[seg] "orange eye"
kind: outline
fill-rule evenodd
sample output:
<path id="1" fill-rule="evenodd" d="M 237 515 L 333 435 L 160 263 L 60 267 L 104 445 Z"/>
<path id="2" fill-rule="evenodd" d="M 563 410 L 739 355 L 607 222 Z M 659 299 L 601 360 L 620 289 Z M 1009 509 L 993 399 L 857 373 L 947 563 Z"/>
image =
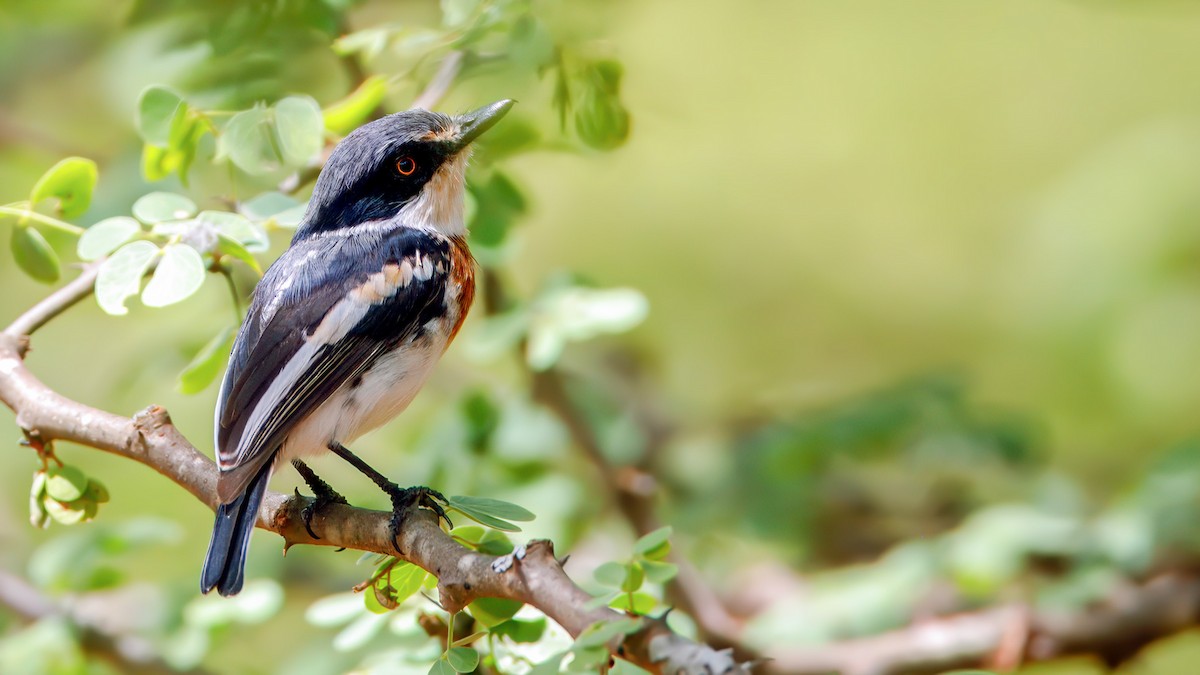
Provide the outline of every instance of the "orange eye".
<path id="1" fill-rule="evenodd" d="M 417 165 L 413 158 L 406 156 L 399 159 L 396 163 L 396 168 L 399 173 L 404 176 L 410 176 L 416 171 Z"/>

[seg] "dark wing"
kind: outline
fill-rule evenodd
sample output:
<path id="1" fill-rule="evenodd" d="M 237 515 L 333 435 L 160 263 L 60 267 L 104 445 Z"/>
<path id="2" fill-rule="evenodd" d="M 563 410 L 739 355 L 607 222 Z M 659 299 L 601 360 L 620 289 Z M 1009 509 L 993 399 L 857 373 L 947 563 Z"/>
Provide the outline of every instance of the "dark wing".
<path id="1" fill-rule="evenodd" d="M 362 374 L 379 356 L 415 334 L 428 322 L 446 311 L 442 303 L 449 270 L 449 244 L 443 239 L 417 230 L 407 229 L 348 237 L 318 236 L 294 244 L 263 278 L 247 318 L 237 338 L 219 398 L 216 423 L 217 460 L 221 471 L 217 493 L 223 504 L 239 495 L 264 463 L 270 461 L 293 427 L 347 382 Z"/>

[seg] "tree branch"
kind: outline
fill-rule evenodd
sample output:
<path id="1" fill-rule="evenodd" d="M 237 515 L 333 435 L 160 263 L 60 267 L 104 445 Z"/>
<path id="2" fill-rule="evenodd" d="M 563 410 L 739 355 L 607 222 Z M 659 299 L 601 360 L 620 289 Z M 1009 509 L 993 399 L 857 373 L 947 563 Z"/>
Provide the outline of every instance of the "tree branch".
<path id="1" fill-rule="evenodd" d="M 660 528 L 662 524 L 655 513 L 654 500 L 658 492 L 658 483 L 652 475 L 641 467 L 633 466 L 618 469 L 609 463 L 591 426 L 571 401 L 561 372 L 554 367 L 533 374 L 533 397 L 561 419 L 576 443 L 600 473 L 617 507 L 639 536 Z M 680 568 L 677 577 L 670 582 L 668 590 L 674 602 L 697 621 L 706 639 L 720 647 L 733 649 L 741 660 L 751 660 L 758 657 L 740 643 L 740 623 L 728 612 L 718 596 L 706 583 L 697 569 L 681 556 L 673 552 L 670 559 Z"/>
<path id="2" fill-rule="evenodd" d="M 143 463 L 182 487 L 211 509 L 216 505 L 217 467 L 176 430 L 164 408 L 153 406 L 129 419 L 67 398 L 43 384 L 26 367 L 22 357 L 30 333 L 89 293 L 95 275 L 91 269 L 22 315 L 0 335 L 0 399 L 15 412 L 18 426 L 42 442 L 68 441 L 108 452 Z M 478 597 L 512 598 L 536 607 L 575 637 L 595 622 L 622 616 L 605 607 L 586 609 L 591 596 L 572 582 L 554 555 L 552 543 L 536 540 L 509 556 L 496 557 L 469 550 L 450 538 L 429 510 L 410 511 L 396 542 L 404 553 L 400 557 L 438 576 L 439 601 L 448 611 L 457 612 Z M 314 539 L 307 533 L 300 513 L 310 499 L 269 492 L 258 514 L 258 526 L 283 536 L 285 548 L 299 544 L 350 548 L 395 556 L 387 513 L 334 504 L 320 512 L 313 522 L 322 539 Z M 730 653 L 709 648 L 666 633 L 658 622 L 648 621 L 643 629 L 626 640 L 626 648 L 613 645 L 618 655 L 653 672 L 749 672 L 749 667 L 735 662 Z"/>
<path id="3" fill-rule="evenodd" d="M 47 598 L 35 588 L 17 576 L 0 570 L 0 603 L 22 619 L 31 622 L 57 616 L 70 620 L 78 628 L 80 646 L 86 651 L 101 659 L 111 662 L 123 673 L 134 675 L 168 675 L 181 673 L 160 660 L 145 656 L 152 651 L 139 638 L 114 632 L 108 627 L 86 619 L 70 606 L 63 606 Z M 198 668 L 184 671 L 193 675 L 206 675 L 204 670 Z"/>
<path id="4" fill-rule="evenodd" d="M 464 53 L 460 50 L 453 50 L 444 57 L 433 77 L 423 90 L 413 101 L 411 108 L 432 109 L 445 96 L 461 69 L 464 57 Z"/>
<path id="5" fill-rule="evenodd" d="M 888 633 L 821 646 L 788 648 L 775 653 L 774 669 L 796 675 L 839 673 L 843 675 L 925 675 L 961 668 L 991 667 L 1007 670 L 1028 662 L 1047 661 L 1081 653 L 1098 657 L 1111 669 L 1133 657 L 1150 643 L 1200 623 L 1200 578 L 1190 573 L 1166 573 L 1141 584 L 1122 585 L 1104 604 L 1072 611 L 1035 611 L 1028 607 L 1016 605 L 930 619 Z"/>
<path id="6" fill-rule="evenodd" d="M 18 338 L 32 335 L 36 330 L 55 317 L 81 300 L 92 295 L 101 260 L 85 265 L 80 276 L 63 286 L 22 314 L 3 331 L 7 335 Z"/>

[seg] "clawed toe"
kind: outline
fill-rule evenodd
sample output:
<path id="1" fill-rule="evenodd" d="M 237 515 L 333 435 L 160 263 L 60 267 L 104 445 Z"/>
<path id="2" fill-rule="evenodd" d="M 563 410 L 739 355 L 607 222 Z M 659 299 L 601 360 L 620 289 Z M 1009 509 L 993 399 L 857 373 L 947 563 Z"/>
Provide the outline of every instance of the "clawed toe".
<path id="1" fill-rule="evenodd" d="M 441 504 L 448 503 L 445 497 L 439 492 L 428 487 L 420 486 L 402 488 L 394 483 L 385 489 L 392 501 L 392 513 L 390 525 L 393 546 L 398 553 L 403 553 L 398 542 L 401 529 L 409 509 L 415 506 L 428 508 L 434 512 L 438 518 L 445 521 L 450 528 L 454 527 Z"/>
<path id="2" fill-rule="evenodd" d="M 293 459 L 292 463 L 294 467 L 314 493 L 314 498 L 301 510 L 301 518 L 307 532 L 313 539 L 321 539 L 312 528 L 312 519 L 322 510 L 331 504 L 348 504 L 346 499 L 312 471 L 305 463 L 298 459 Z"/>

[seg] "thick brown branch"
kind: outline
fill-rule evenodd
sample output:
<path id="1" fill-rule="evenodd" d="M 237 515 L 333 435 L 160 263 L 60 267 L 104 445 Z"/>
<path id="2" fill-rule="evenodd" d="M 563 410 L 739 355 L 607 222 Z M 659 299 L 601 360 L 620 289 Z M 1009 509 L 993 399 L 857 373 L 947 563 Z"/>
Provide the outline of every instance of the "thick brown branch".
<path id="1" fill-rule="evenodd" d="M 69 399 L 47 387 L 26 368 L 21 355 L 29 336 L 17 334 L 38 327 L 87 294 L 78 279 L 27 313 L 0 335 L 0 399 L 16 413 L 18 426 L 43 442 L 68 441 L 113 453 L 143 463 L 178 484 L 212 509 L 215 505 L 216 466 L 175 429 L 164 409 L 154 406 L 129 419 Z M 538 608 L 574 636 L 596 622 L 621 616 L 607 608 L 586 609 L 591 596 L 574 584 L 562 569 L 548 541 L 534 541 L 516 555 L 499 558 L 468 550 L 449 537 L 429 511 L 412 511 L 397 541 L 406 559 L 439 577 L 439 600 L 449 611 L 458 611 L 478 597 L 514 598 Z M 306 532 L 300 512 L 309 500 L 270 492 L 260 509 L 258 526 L 282 535 L 286 547 L 302 544 L 342 547 L 385 554 L 395 554 L 387 513 L 335 505 L 321 511 L 313 525 L 322 538 L 316 541 Z M 664 641 L 647 639 L 629 644 L 645 644 L 646 649 L 624 649 L 621 656 L 656 673 L 669 664 L 701 663 L 705 666 L 727 664 L 720 672 L 742 669 L 724 654 L 691 642 L 674 640 L 664 652 Z M 644 631 L 662 630 L 650 621 Z"/>

